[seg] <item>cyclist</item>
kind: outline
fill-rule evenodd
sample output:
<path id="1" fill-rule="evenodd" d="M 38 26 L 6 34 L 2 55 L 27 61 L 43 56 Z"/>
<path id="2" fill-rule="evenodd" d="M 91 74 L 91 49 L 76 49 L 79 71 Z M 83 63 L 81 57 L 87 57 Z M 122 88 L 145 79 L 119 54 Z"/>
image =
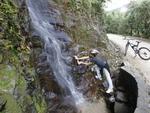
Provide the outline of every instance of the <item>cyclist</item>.
<path id="1" fill-rule="evenodd" d="M 81 64 L 88 65 L 95 64 L 95 68 L 93 69 L 92 70 L 96 69 L 95 70 L 96 74 L 98 75 L 95 77 L 101 80 L 102 80 L 102 77 L 106 77 L 106 78 L 108 85 L 108 90 L 107 88 L 106 93 L 113 93 L 113 85 L 110 75 L 111 75 L 110 73 L 109 66 L 106 60 L 101 57 L 100 57 L 97 55 L 101 52 L 97 51 L 99 50 L 93 49 L 90 51 L 90 55 L 88 56 L 83 57 L 79 58 L 76 56 L 75 55 L 75 59 L 76 59 L 78 64 L 80 65 Z"/>

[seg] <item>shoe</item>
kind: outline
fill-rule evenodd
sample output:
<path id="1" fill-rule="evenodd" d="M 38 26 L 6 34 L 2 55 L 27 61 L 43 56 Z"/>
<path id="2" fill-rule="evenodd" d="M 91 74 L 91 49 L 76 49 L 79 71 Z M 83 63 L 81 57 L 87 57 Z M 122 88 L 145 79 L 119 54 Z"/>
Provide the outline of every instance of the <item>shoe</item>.
<path id="1" fill-rule="evenodd" d="M 110 97 L 109 98 L 110 103 L 111 102 L 115 102 L 115 98 L 116 97 L 112 96 Z"/>
<path id="2" fill-rule="evenodd" d="M 113 93 L 113 89 L 109 89 L 105 92 L 107 93 L 110 94 L 108 93 Z"/>
<path id="3" fill-rule="evenodd" d="M 95 74 L 95 78 L 101 80 L 102 80 L 102 78 L 96 75 Z"/>

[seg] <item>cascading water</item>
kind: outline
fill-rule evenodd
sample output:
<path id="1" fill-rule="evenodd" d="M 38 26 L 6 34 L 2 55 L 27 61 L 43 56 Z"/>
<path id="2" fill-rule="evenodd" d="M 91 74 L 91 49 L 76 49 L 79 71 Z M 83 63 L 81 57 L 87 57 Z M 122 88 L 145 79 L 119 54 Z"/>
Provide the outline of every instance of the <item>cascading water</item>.
<path id="1" fill-rule="evenodd" d="M 64 32 L 57 32 L 54 27 L 53 24 L 57 24 L 57 21 L 55 17 L 56 12 L 57 14 L 59 13 L 57 10 L 53 9 L 50 10 L 49 3 L 47 0 L 27 0 L 27 5 L 29 12 L 30 17 L 31 19 L 31 23 L 33 27 L 33 28 L 38 34 L 40 36 L 44 43 L 44 52 L 45 52 L 47 56 L 47 60 L 49 63 L 51 67 L 55 77 L 56 78 L 58 83 L 65 91 L 66 96 L 72 96 L 76 104 L 82 103 L 84 100 L 81 93 L 79 93 L 76 89 L 72 79 L 70 75 L 71 69 L 65 62 L 66 59 L 67 61 L 67 53 L 60 47 L 70 40 Z M 60 36 L 63 35 L 63 38 Z M 65 35 L 65 39 L 64 37 Z"/>

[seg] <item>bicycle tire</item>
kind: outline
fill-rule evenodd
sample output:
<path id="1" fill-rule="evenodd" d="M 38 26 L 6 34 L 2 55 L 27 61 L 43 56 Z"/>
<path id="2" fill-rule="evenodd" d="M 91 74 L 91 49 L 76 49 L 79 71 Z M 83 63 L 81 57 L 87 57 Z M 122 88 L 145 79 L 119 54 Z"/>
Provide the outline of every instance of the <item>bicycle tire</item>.
<path id="1" fill-rule="evenodd" d="M 150 50 L 148 48 L 144 47 L 140 47 L 139 50 L 138 54 L 141 59 L 146 60 L 150 60 Z M 143 53 L 142 52 L 142 51 L 146 51 Z M 145 55 L 143 57 L 142 53 L 143 54 Z"/>

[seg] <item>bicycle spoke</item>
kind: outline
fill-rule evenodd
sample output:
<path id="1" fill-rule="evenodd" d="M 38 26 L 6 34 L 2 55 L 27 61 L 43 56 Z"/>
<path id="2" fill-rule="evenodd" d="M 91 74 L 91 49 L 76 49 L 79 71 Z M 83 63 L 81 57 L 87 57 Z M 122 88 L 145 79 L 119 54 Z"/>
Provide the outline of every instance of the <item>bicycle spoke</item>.
<path id="1" fill-rule="evenodd" d="M 150 50 L 144 47 L 141 47 L 139 50 L 139 55 L 142 59 L 147 60 L 149 60 L 150 58 Z"/>

